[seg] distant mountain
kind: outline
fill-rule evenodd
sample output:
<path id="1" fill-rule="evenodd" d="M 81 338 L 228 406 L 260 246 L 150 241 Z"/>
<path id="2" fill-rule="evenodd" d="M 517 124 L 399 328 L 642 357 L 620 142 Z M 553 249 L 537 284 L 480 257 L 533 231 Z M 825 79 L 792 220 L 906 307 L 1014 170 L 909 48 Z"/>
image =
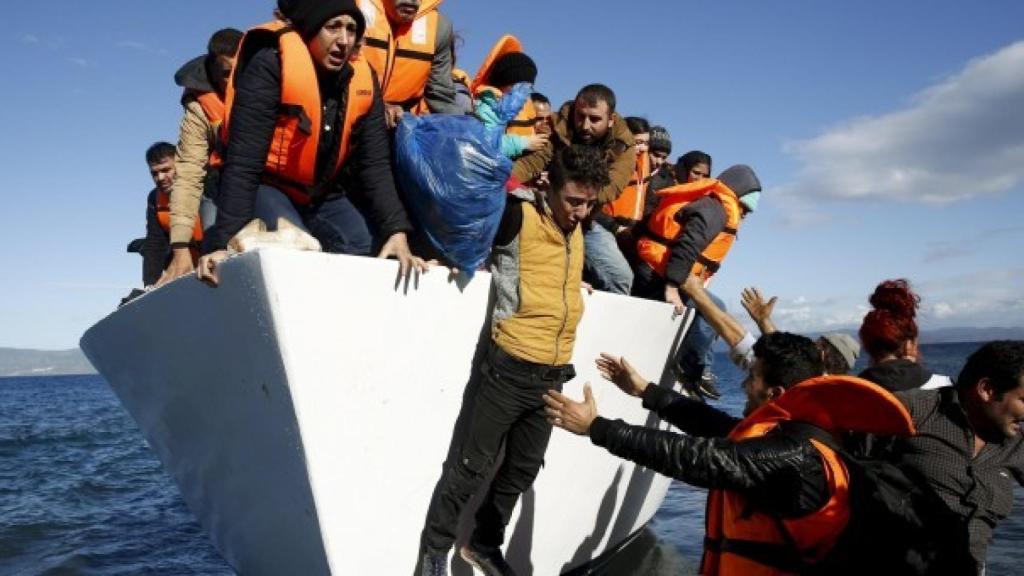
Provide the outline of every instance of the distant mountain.
<path id="1" fill-rule="evenodd" d="M 35 350 L 6 348 L 0 348 L 0 377 L 25 376 L 40 376 L 82 374 L 95 374 L 95 370 L 79 349 L 56 351 Z"/>
<path id="2" fill-rule="evenodd" d="M 921 343 L 982 342 L 994 340 L 1024 340 L 1024 327 L 1007 328 L 1001 327 L 978 328 L 964 327 L 952 327 L 921 331 L 920 339 Z"/>

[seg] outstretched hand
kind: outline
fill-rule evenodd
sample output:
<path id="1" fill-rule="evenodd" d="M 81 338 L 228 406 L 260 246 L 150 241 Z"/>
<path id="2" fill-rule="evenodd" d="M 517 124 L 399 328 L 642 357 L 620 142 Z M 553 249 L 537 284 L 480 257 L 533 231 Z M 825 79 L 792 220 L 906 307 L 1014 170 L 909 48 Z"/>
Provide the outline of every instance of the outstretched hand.
<path id="1" fill-rule="evenodd" d="M 774 306 L 777 301 L 777 297 L 773 297 L 766 301 L 759 289 L 755 287 L 751 287 L 743 289 L 741 301 L 743 306 L 746 310 L 751 318 L 756 323 L 763 334 L 774 332 L 775 328 L 771 320 L 771 316 Z"/>
<path id="2" fill-rule="evenodd" d="M 598 370 L 605 379 L 613 383 L 621 390 L 627 394 L 637 397 L 641 396 L 650 383 L 640 375 L 632 365 L 628 363 L 624 357 L 617 357 L 607 353 L 601 353 L 600 357 L 595 360 Z"/>
<path id="3" fill-rule="evenodd" d="M 578 435 L 584 435 L 588 434 L 592 424 L 597 416 L 597 406 L 592 394 L 590 384 L 586 383 L 583 390 L 584 396 L 583 402 L 575 401 L 556 390 L 549 390 L 543 398 L 547 406 L 545 410 L 550 424 Z"/>

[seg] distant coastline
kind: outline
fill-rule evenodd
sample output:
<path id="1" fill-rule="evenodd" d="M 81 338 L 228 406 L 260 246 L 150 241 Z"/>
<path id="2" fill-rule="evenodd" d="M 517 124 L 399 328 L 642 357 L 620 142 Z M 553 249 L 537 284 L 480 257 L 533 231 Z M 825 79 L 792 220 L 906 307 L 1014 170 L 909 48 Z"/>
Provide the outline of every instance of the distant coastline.
<path id="1" fill-rule="evenodd" d="M 95 370 L 79 349 L 59 350 L 37 350 L 0 347 L 0 378 L 12 377 L 45 376 L 95 374 Z M 982 342 L 1000 339 L 1013 339 L 1024 340 L 1024 327 L 1008 328 L 997 327 L 983 328 L 956 327 L 922 331 L 921 336 L 921 344 L 936 344 Z M 856 337 L 856 328 L 835 330 L 848 333 Z M 807 336 L 816 336 L 820 333 L 812 333 Z"/>

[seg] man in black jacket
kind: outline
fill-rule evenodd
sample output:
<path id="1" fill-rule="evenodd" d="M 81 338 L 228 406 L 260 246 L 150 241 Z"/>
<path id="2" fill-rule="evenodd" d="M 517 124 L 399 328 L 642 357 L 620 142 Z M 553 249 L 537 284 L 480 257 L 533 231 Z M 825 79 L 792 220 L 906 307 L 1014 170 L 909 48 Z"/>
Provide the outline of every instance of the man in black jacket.
<path id="1" fill-rule="evenodd" d="M 547 393 L 548 415 L 553 425 L 580 435 L 589 435 L 592 442 L 614 454 L 681 481 L 703 488 L 737 491 L 744 494 L 752 509 L 780 518 L 793 519 L 808 515 L 822 508 L 831 499 L 823 458 L 807 438 L 783 428 L 777 428 L 764 436 L 735 441 L 726 437 L 742 420 L 698 401 L 650 383 L 623 359 L 604 354 L 597 362 L 601 374 L 628 394 L 642 398 L 644 406 L 687 434 L 679 434 L 600 417 L 588 384 L 584 389 L 584 402 L 576 402 L 555 390 Z M 761 337 L 755 346 L 755 362 L 744 384 L 748 399 L 744 412 L 745 416 L 780 396 L 792 385 L 823 374 L 820 354 L 810 338 L 777 331 Z"/>
<path id="2" fill-rule="evenodd" d="M 381 257 L 396 256 L 403 276 L 415 268 L 425 272 L 427 266 L 410 252 L 405 235 L 412 228 L 395 187 L 381 91 L 377 79 L 373 77 L 372 104 L 368 112 L 350 128 L 350 152 L 337 174 L 333 169 L 345 133 L 347 100 L 354 75 L 351 57 L 365 29 L 365 19 L 353 0 L 298 0 L 278 5 L 292 25 L 280 34 L 297 32 L 310 51 L 322 105 L 320 126 L 299 127 L 304 131 L 311 129 L 320 133 L 316 156 L 315 183 L 302 191 L 310 201 L 299 205 L 278 187 L 267 185 L 266 166 L 282 108 L 283 76 L 281 50 L 274 42 L 243 44 L 234 78 L 234 100 L 230 112 L 230 127 L 218 195 L 218 219 L 204 239 L 203 256 L 198 270 L 200 278 L 217 282 L 216 265 L 228 256 L 225 249 L 229 240 L 256 215 L 273 228 L 282 217 L 316 237 L 327 252 L 367 255 L 377 248 Z"/>

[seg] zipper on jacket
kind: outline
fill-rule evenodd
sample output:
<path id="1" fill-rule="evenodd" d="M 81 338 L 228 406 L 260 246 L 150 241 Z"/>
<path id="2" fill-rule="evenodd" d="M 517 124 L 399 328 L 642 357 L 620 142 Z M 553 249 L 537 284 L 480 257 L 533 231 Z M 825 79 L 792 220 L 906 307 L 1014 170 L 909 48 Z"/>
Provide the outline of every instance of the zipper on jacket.
<path id="1" fill-rule="evenodd" d="M 566 241 L 565 268 L 562 292 L 563 302 L 563 315 L 561 325 L 556 335 L 555 344 L 555 353 L 552 365 L 558 364 L 558 357 L 560 350 L 560 339 L 566 327 L 568 318 L 568 307 L 567 296 L 568 276 L 570 267 L 571 247 L 571 242 L 567 237 Z"/>

